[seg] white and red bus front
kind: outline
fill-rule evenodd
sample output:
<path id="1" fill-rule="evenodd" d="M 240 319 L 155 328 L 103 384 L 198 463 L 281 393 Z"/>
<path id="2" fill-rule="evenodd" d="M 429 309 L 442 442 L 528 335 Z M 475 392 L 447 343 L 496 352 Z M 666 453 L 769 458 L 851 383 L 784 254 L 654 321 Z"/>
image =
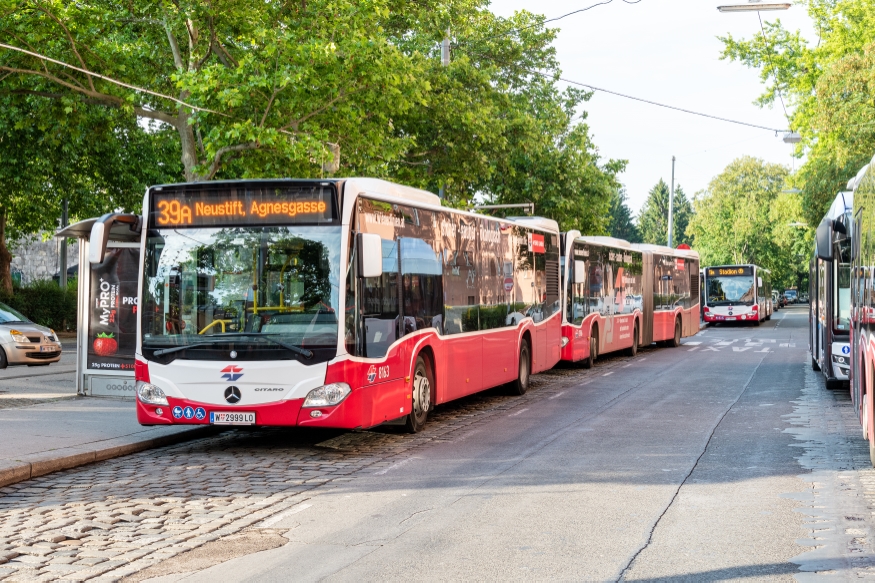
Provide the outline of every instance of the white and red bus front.
<path id="1" fill-rule="evenodd" d="M 361 425 L 361 417 L 354 401 L 339 409 L 337 404 L 355 398 L 346 382 L 330 382 L 329 363 L 338 355 L 340 322 L 345 310 L 341 305 L 342 249 L 346 249 L 337 184 L 330 181 L 290 181 L 286 180 L 171 185 L 149 189 L 145 200 L 138 345 L 135 368 L 138 388 L 137 414 L 140 424 L 210 424 L 299 425 L 331 419 L 331 426 L 354 427 Z"/>
<path id="2" fill-rule="evenodd" d="M 705 271 L 705 305 L 703 309 L 704 321 L 709 323 L 726 322 L 757 322 L 765 317 L 760 313 L 762 308 L 757 298 L 756 271 L 753 265 L 707 267 Z"/>

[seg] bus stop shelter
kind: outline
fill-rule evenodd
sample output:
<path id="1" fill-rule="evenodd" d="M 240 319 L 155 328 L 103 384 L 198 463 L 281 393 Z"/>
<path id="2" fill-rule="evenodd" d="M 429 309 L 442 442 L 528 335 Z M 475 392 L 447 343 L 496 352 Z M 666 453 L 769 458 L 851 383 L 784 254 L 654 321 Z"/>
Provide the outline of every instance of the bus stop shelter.
<path id="1" fill-rule="evenodd" d="M 56 238 L 78 238 L 80 262 L 78 278 L 76 383 L 78 395 L 134 399 L 135 395 L 134 364 L 140 251 L 139 217 L 134 215 L 107 215 L 81 221 L 59 230 Z M 106 252 L 99 263 L 90 262 L 93 231 L 105 239 Z M 100 222 L 107 228 L 94 229 Z"/>

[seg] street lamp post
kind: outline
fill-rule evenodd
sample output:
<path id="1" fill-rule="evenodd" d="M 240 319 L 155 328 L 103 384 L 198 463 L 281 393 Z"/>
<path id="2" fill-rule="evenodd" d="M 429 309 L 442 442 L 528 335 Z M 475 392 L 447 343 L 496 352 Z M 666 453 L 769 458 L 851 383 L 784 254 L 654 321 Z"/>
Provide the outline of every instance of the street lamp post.
<path id="1" fill-rule="evenodd" d="M 788 10 L 792 4 L 788 3 L 765 3 L 760 0 L 749 0 L 747 4 L 728 5 L 718 6 L 718 11 L 723 12 L 747 12 L 754 11 L 758 12 L 765 11 Z"/>
<path id="2" fill-rule="evenodd" d="M 675 173 L 675 156 L 672 156 L 672 165 L 671 182 L 668 215 L 668 234 L 667 241 L 668 247 L 673 247 L 673 205 L 674 195 Z"/>

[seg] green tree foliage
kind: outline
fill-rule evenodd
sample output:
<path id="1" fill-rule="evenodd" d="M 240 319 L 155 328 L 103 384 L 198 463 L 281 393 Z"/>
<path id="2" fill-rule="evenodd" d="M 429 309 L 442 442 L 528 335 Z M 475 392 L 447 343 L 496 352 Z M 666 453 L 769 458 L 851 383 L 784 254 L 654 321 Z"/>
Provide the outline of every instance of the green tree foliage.
<path id="1" fill-rule="evenodd" d="M 638 227 L 642 239 L 645 243 L 667 245 L 669 199 L 671 194 L 669 185 L 660 179 L 656 185 L 652 188 L 638 218 Z M 676 246 L 684 243 L 691 244 L 688 225 L 693 214 L 693 208 L 680 185 L 676 185 L 674 194 L 673 217 L 673 245 Z"/>
<path id="2" fill-rule="evenodd" d="M 732 162 L 695 200 L 695 211 L 688 228 L 695 249 L 700 253 L 702 265 L 754 263 L 773 271 L 773 284 L 777 286 L 796 285 L 806 271 L 812 240 L 811 230 L 806 228 L 803 222 L 803 204 L 800 195 L 780 194 L 788 173 L 785 167 L 749 157 L 743 157 Z"/>
<path id="3" fill-rule="evenodd" d="M 559 72 L 552 43 L 556 31 L 544 28 L 544 18 L 524 11 L 507 20 L 493 16 L 484 0 L 409 3 L 398 0 L 325 0 L 253 3 L 240 0 L 114 3 L 90 0 L 70 4 L 55 0 L 1 0 L 3 34 L 23 51 L 0 51 L 0 90 L 60 102 L 68 113 L 83 104 L 97 104 L 135 118 L 158 121 L 174 132 L 184 180 L 277 176 L 317 177 L 334 173 L 381 176 L 436 190 L 445 186 L 449 204 L 464 205 L 478 192 L 498 202 L 533 201 L 541 213 L 589 232 L 604 232 L 608 199 L 624 162 L 600 161 L 586 124 L 573 121 L 588 93 L 557 88 Z M 453 33 L 452 63 L 441 67 L 438 46 L 448 28 Z"/>
<path id="4" fill-rule="evenodd" d="M 74 220 L 100 214 L 116 208 L 139 211 L 145 186 L 150 183 L 167 182 L 169 177 L 179 175 L 178 153 L 174 152 L 175 141 L 167 140 L 167 132 L 156 128 L 149 131 L 136 123 L 136 119 L 116 110 L 85 104 L 77 104 L 76 111 L 62 112 L 62 104 L 35 96 L 15 94 L 0 95 L 0 182 L 0 283 L 0 290 L 7 294 L 12 292 L 8 243 L 35 232 L 57 229 L 63 199 L 68 199 L 70 215 Z"/>
<path id="5" fill-rule="evenodd" d="M 837 194 L 875 152 L 875 109 L 871 97 L 875 88 L 875 4 L 858 0 L 813 0 L 807 3 L 809 14 L 819 35 L 819 39 L 805 39 L 799 31 L 790 32 L 779 21 L 765 24 L 765 38 L 759 34 L 746 41 L 725 36 L 723 57 L 758 69 L 766 90 L 757 101 L 762 105 L 774 104 L 779 91 L 794 109 L 790 122 L 792 128 L 801 133 L 803 141 L 797 150 L 798 155 L 806 154 L 806 160 L 795 179 L 803 191 L 804 217 L 809 224 L 817 224 Z"/>
<path id="6" fill-rule="evenodd" d="M 632 212 L 627 204 L 627 195 L 625 189 L 616 189 L 611 196 L 610 203 L 608 233 L 614 237 L 626 240 L 632 243 L 639 243 L 643 242 L 637 226 L 634 221 Z"/>

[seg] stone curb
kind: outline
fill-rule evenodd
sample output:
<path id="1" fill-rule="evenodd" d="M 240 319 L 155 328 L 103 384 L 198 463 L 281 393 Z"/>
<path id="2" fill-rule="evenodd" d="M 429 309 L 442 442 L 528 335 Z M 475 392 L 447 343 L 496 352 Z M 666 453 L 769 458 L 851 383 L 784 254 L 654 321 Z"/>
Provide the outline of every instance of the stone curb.
<path id="1" fill-rule="evenodd" d="M 204 426 L 155 437 L 139 438 L 135 436 L 122 437 L 99 442 L 100 447 L 94 448 L 88 445 L 77 447 L 62 448 L 48 452 L 29 455 L 17 460 L 0 460 L 0 487 L 5 486 L 47 474 L 154 448 L 173 444 L 214 434 L 218 430 L 210 426 Z"/>

